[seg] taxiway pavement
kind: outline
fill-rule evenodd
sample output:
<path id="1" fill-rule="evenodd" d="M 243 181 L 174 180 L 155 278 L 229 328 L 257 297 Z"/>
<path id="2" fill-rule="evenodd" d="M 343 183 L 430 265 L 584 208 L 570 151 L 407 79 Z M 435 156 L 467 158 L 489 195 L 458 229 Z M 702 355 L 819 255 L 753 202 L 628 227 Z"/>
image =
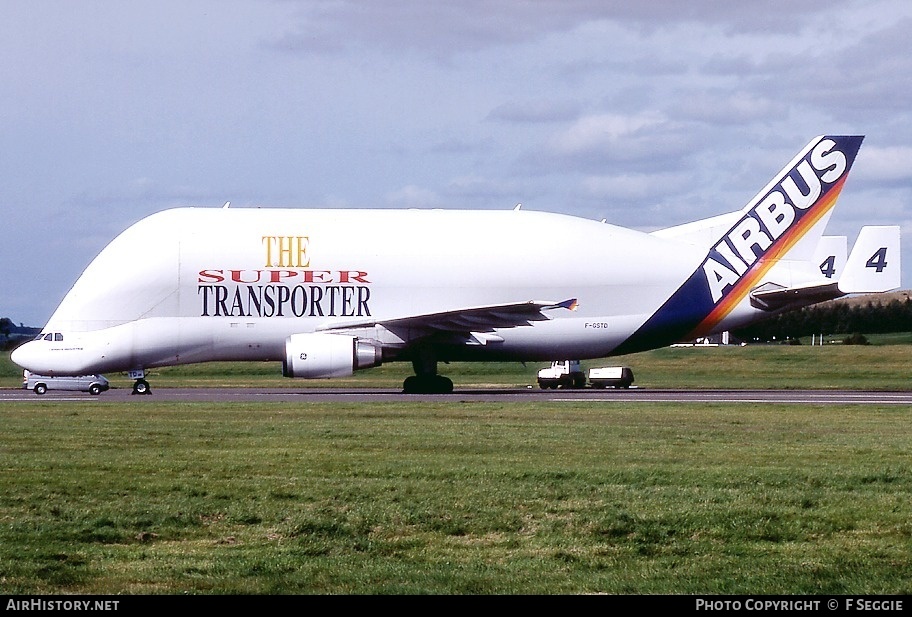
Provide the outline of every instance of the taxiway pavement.
<path id="1" fill-rule="evenodd" d="M 594 389 L 542 390 L 530 388 L 501 389 L 458 388 L 449 394 L 404 394 L 399 389 L 287 388 L 157 388 L 153 387 L 151 395 L 132 395 L 130 389 L 113 389 L 94 397 L 87 393 L 52 391 L 40 396 L 23 389 L 0 389 L 0 402 L 71 401 L 126 402 L 141 404 L 146 401 L 223 402 L 283 402 L 289 404 L 311 402 L 416 402 L 425 401 L 448 402 L 558 402 L 562 401 L 603 403 L 622 402 L 737 403 L 778 403 L 816 405 L 850 404 L 887 405 L 912 405 L 912 392 L 820 390 L 714 390 L 633 388 L 629 389 Z"/>

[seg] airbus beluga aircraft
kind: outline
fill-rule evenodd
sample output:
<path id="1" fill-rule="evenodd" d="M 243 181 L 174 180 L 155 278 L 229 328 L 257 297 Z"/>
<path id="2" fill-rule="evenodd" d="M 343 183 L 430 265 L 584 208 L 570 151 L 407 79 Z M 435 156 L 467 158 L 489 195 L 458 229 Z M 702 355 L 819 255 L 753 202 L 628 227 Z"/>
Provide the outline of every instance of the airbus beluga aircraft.
<path id="1" fill-rule="evenodd" d="M 741 210 L 648 234 L 571 216 L 517 209 L 501 211 L 178 208 L 151 215 L 123 231 L 88 265 L 37 338 L 14 350 L 12 361 L 33 372 L 52 376 L 130 371 L 136 394 L 151 391 L 144 371 L 163 366 L 212 361 L 282 361 L 284 375 L 296 378 L 332 378 L 391 361 L 411 361 L 415 374 L 404 381 L 405 392 L 450 392 L 453 382 L 437 373 L 438 363 L 454 360 L 546 361 L 556 358 L 598 358 L 646 350 L 739 327 L 781 312 L 852 293 L 886 291 L 900 286 L 899 227 L 863 227 L 849 256 L 846 239 L 822 234 L 863 140 L 861 136 L 822 136 L 814 139 Z M 574 267 L 553 256 L 574 255 Z"/>

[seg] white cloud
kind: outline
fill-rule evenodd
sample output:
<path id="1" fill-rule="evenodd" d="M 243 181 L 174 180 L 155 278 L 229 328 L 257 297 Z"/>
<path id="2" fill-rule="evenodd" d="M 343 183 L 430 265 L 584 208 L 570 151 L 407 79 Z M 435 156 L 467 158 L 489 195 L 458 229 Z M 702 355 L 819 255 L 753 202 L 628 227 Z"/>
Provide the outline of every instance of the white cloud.
<path id="1" fill-rule="evenodd" d="M 387 194 L 385 200 L 388 205 L 404 208 L 429 208 L 440 207 L 441 203 L 441 199 L 434 191 L 416 186 L 409 185 Z"/>
<path id="2" fill-rule="evenodd" d="M 675 106 L 680 116 L 705 122 L 725 124 L 742 124 L 786 114 L 788 110 L 788 104 L 780 99 L 769 98 L 762 93 L 742 91 L 732 91 L 720 88 L 683 92 L 680 102 Z"/>
<path id="3" fill-rule="evenodd" d="M 615 175 L 589 176 L 583 180 L 582 185 L 589 194 L 595 197 L 627 201 L 632 200 L 651 202 L 656 202 L 676 194 L 680 194 L 687 188 L 686 183 L 688 179 L 686 175 L 674 173 L 655 173 L 651 174 L 643 173 L 636 173 Z"/>
<path id="4" fill-rule="evenodd" d="M 650 133 L 666 121 L 665 117 L 656 111 L 635 116 L 627 116 L 611 114 L 590 115 L 579 119 L 568 128 L 554 136 L 551 141 L 551 146 L 558 155 L 571 155 L 595 151 L 603 152 L 621 149 L 628 151 L 632 145 L 640 142 Z M 625 159 L 627 155 L 618 151 L 615 156 Z"/>
<path id="5" fill-rule="evenodd" d="M 569 100 L 527 100 L 523 101 L 510 101 L 498 106 L 489 113 L 488 119 L 500 121 L 523 123 L 546 123 L 566 121 L 571 120 L 578 116 L 580 109 L 580 102 Z"/>
<path id="6" fill-rule="evenodd" d="M 856 161 L 856 166 L 853 170 L 853 174 L 858 176 L 858 180 L 895 182 L 902 181 L 912 186 L 912 146 L 894 146 L 890 147 L 864 146 L 860 152 Z"/>

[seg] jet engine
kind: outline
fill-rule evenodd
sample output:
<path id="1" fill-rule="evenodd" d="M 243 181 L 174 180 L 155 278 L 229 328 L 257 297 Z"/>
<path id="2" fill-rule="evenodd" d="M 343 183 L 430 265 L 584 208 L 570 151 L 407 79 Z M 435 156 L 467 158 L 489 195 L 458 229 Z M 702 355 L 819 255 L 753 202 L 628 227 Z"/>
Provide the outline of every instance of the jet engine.
<path id="1" fill-rule="evenodd" d="M 285 340 L 285 358 L 283 362 L 283 376 L 294 378 L 322 378 L 343 377 L 352 375 L 355 369 L 367 368 L 380 365 L 382 360 L 382 346 L 378 341 L 346 335 L 321 333 L 304 333 L 292 335 Z"/>

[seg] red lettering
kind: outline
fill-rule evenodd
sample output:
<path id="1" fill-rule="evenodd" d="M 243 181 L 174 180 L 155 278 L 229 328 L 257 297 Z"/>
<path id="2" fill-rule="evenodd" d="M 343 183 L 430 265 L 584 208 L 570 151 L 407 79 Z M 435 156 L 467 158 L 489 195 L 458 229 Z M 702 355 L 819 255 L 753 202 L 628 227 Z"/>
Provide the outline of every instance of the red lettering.
<path id="1" fill-rule="evenodd" d="M 270 270 L 270 282 L 275 283 L 279 283 L 286 279 L 293 278 L 297 276 L 297 272 L 290 270 Z"/>
<path id="2" fill-rule="evenodd" d="M 304 280 L 307 283 L 328 283 L 333 281 L 329 271 L 323 271 L 303 270 Z"/>
<path id="3" fill-rule="evenodd" d="M 347 270 L 343 271 L 339 271 L 339 282 L 342 283 L 356 282 L 363 283 L 370 283 L 366 278 L 368 273 L 361 271 L 352 271 Z"/>
<path id="4" fill-rule="evenodd" d="M 354 283 L 371 284 L 367 272 L 359 270 L 341 270 L 337 271 L 301 269 L 297 270 L 287 269 L 233 269 L 229 270 L 217 269 L 205 269 L 198 272 L 198 283 L 220 283 L 229 279 L 233 283 L 250 284 L 265 282 L 273 283 L 300 282 L 314 284 L 327 284 L 331 283 L 350 284 Z"/>
<path id="5" fill-rule="evenodd" d="M 224 281 L 223 270 L 201 270 L 199 274 L 198 282 L 203 283 L 207 282 L 214 283 L 220 282 Z"/>
<path id="6" fill-rule="evenodd" d="M 231 279 L 233 282 L 244 283 L 255 283 L 259 282 L 261 276 L 262 270 L 231 270 Z M 256 272 L 256 277 L 252 280 L 245 280 L 243 276 L 244 272 Z"/>

